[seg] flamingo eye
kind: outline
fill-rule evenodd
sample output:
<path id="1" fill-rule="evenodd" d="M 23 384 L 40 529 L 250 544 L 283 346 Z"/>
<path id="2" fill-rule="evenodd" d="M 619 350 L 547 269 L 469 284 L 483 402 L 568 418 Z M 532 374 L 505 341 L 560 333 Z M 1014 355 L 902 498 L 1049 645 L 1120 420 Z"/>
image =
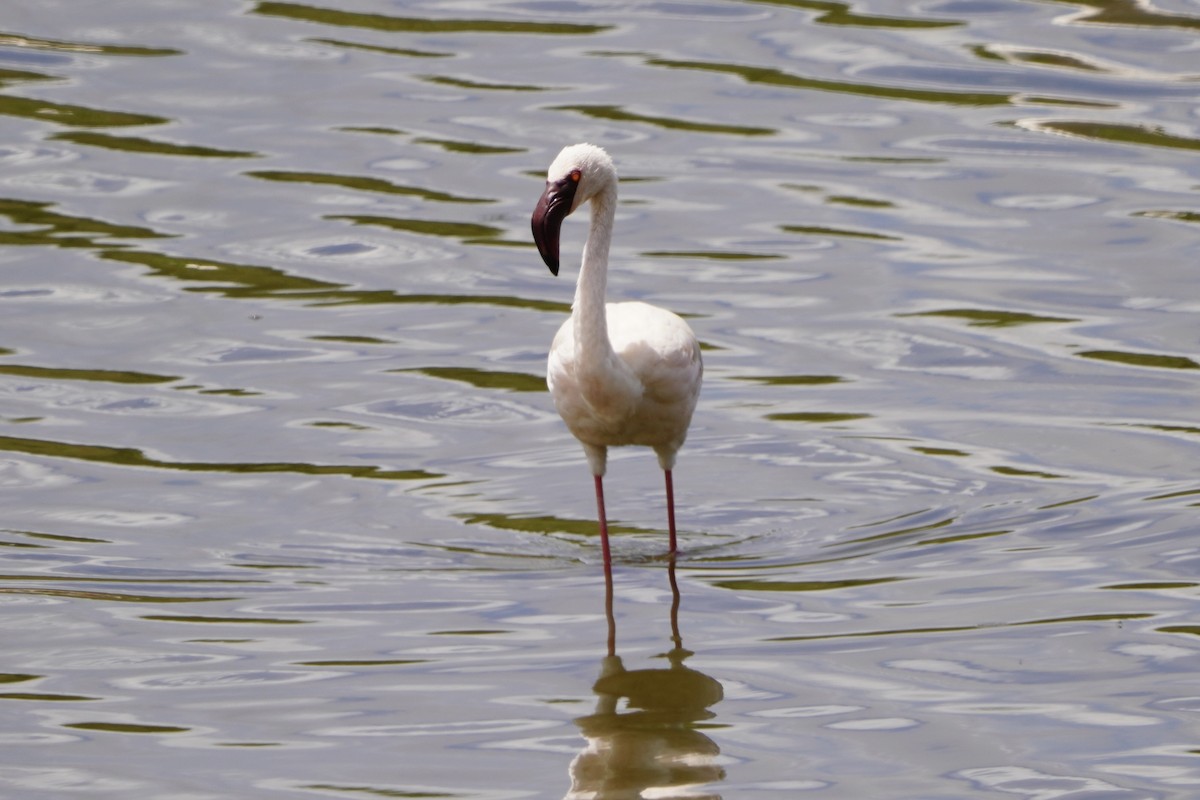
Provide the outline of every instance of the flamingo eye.
<path id="1" fill-rule="evenodd" d="M 569 176 L 571 181 L 575 183 L 579 182 L 581 178 L 581 171 L 577 169 L 571 172 Z"/>

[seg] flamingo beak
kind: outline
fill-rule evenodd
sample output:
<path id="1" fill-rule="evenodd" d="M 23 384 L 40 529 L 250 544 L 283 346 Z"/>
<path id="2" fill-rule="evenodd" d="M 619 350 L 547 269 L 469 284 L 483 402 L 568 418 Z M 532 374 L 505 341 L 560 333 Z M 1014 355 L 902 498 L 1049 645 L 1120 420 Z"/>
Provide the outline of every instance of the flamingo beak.
<path id="1" fill-rule="evenodd" d="M 576 171 L 557 181 L 548 181 L 545 189 L 534 210 L 531 220 L 533 239 L 543 260 L 553 275 L 557 276 L 559 269 L 559 253 L 560 231 L 563 220 L 571 211 L 580 174 Z"/>

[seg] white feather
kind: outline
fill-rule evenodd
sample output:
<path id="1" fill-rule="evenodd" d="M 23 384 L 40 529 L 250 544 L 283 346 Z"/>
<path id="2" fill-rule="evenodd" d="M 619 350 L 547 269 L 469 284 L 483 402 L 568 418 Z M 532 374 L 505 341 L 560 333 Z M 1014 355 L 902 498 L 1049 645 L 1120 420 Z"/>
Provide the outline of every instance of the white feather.
<path id="1" fill-rule="evenodd" d="M 547 382 L 557 409 L 567 426 L 582 443 L 597 484 L 597 498 L 606 548 L 607 540 L 600 480 L 605 473 L 608 446 L 640 445 L 653 448 L 666 475 L 672 543 L 674 549 L 674 515 L 671 476 L 677 453 L 685 440 L 701 386 L 703 369 L 699 343 L 686 321 L 670 311 L 641 302 L 605 303 L 607 269 L 617 197 L 617 174 L 608 153 L 594 145 L 582 144 L 564 148 L 548 170 L 548 186 L 564 180 L 579 171 L 571 212 L 590 202 L 591 220 L 583 255 L 571 317 L 562 324 L 553 341 L 548 361 Z"/>

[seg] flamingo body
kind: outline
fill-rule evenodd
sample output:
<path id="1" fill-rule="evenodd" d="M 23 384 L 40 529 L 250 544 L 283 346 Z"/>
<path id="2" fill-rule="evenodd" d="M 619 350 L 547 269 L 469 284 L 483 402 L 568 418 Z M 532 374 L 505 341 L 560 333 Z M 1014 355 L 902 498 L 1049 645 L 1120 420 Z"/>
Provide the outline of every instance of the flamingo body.
<path id="1" fill-rule="evenodd" d="M 672 474 L 678 450 L 684 443 L 700 390 L 703 369 L 699 343 L 687 323 L 672 312 L 641 302 L 607 303 L 605 299 L 608 262 L 617 197 L 617 174 L 608 153 L 596 146 L 581 144 L 566 147 L 549 167 L 546 189 L 532 216 L 533 235 L 543 259 L 553 274 L 558 275 L 560 228 L 565 217 L 586 203 L 591 205 L 591 220 L 570 318 L 565 321 L 554 338 L 548 360 L 547 382 L 560 416 L 584 448 L 594 479 L 606 569 L 610 564 L 602 484 L 609 446 L 639 445 L 654 448 L 665 475 L 671 553 L 676 550 Z"/>
<path id="2" fill-rule="evenodd" d="M 584 363 L 576 343 L 574 318 L 569 318 L 560 328 L 553 341 L 548 361 L 547 382 L 557 408 L 568 428 L 586 448 L 593 474 L 605 475 L 604 454 L 593 451 L 611 446 L 637 445 L 654 448 L 663 469 L 673 469 L 676 453 L 684 442 L 701 386 L 702 369 L 699 346 L 691 330 L 679 316 L 658 307 L 640 302 L 606 303 L 606 319 L 613 355 L 601 370 Z"/>

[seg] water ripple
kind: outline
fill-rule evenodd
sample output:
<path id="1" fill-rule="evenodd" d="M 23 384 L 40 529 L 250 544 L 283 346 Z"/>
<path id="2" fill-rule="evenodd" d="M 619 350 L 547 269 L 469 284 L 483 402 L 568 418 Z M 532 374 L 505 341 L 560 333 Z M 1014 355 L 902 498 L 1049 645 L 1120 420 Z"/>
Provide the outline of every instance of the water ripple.
<path id="1" fill-rule="evenodd" d="M 23 760 L 0 770 L 4 796 L 350 796 L 582 797 L 620 786 L 631 795 L 902 796 L 1174 797 L 1194 782 L 1196 541 L 1195 284 L 1195 13 L 1141 3 L 987 0 L 865 5 L 831 0 L 666 0 L 615 9 L 599 4 L 492 2 L 169 4 L 25 5 L 21 30 L 0 32 L 0 110 L 10 134 L 1 148 L 0 491 L 9 494 L 0 542 L 0 619 L 8 665 L 0 680 L 7 734 Z M 550 278 L 529 239 L 528 217 L 557 148 L 584 138 L 608 147 L 622 174 L 609 298 L 650 300 L 687 316 L 705 349 L 706 389 L 674 476 L 681 551 L 667 554 L 661 473 L 649 452 L 613 450 L 605 483 L 615 565 L 605 581 L 587 463 L 544 390 L 545 349 L 571 308 L 583 213 L 564 223 L 565 278 Z"/>

